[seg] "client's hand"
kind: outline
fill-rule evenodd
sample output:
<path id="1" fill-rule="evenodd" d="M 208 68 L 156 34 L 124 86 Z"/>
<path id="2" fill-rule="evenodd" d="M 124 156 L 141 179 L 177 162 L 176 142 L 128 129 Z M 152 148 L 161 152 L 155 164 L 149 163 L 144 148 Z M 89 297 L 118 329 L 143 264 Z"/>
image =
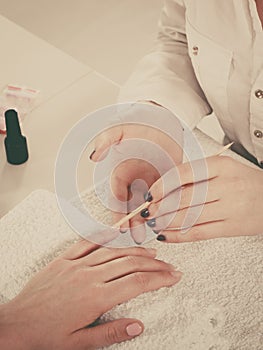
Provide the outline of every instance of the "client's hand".
<path id="1" fill-rule="evenodd" d="M 142 293 L 178 283 L 182 274 L 175 271 L 172 265 L 155 259 L 155 250 L 149 250 L 141 248 L 132 248 L 112 249 L 104 247 L 82 240 L 74 245 L 62 255 L 49 264 L 31 280 L 17 297 L 8 303 L 0 306 L 0 348 L 4 350 L 29 350 L 33 349 L 44 350 L 87 350 L 109 345 L 131 339 L 143 332 L 143 322 L 133 319 L 121 319 L 91 327 L 87 327 L 101 315 L 116 305 L 135 297 Z"/>
<path id="2" fill-rule="evenodd" d="M 116 158 L 125 159 L 116 167 L 112 173 L 111 183 L 113 195 L 117 198 L 118 203 L 113 212 L 113 223 L 117 222 L 124 216 L 135 209 L 144 202 L 144 195 L 156 180 L 173 166 L 182 162 L 182 149 L 183 131 L 180 122 L 168 111 L 161 107 L 151 106 L 143 104 L 135 104 L 122 118 L 123 124 L 111 128 L 105 131 L 98 136 L 95 141 L 95 150 L 91 156 L 92 161 L 97 162 L 105 158 L 108 150 L 114 145 L 112 156 Z M 126 231 L 129 227 L 133 238 L 136 243 L 142 243 L 145 239 L 145 231 L 144 220 L 138 215 L 121 227 L 121 231 Z M 135 121 L 141 118 L 143 125 Z M 155 166 L 150 162 L 155 158 Z M 170 163 L 164 155 L 165 153 L 170 160 Z M 170 135 L 167 134 L 167 128 L 170 132 Z M 138 156 L 130 156 L 134 154 Z"/>
<path id="3" fill-rule="evenodd" d="M 243 164 L 229 157 L 221 156 L 214 156 L 209 158 L 179 165 L 177 168 L 173 168 L 154 184 L 150 190 L 153 197 L 153 201 L 150 206 L 148 219 L 151 219 L 151 224 L 159 235 L 157 239 L 161 241 L 172 242 L 184 242 L 202 240 L 220 237 L 263 234 L 263 171 Z M 190 228 L 185 233 L 184 228 Z"/>

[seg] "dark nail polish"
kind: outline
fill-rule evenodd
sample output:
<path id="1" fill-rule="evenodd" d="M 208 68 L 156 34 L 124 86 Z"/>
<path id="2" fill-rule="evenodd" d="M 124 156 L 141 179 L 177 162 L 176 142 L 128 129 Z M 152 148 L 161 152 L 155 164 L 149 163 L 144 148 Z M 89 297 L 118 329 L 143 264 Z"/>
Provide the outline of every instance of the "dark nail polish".
<path id="1" fill-rule="evenodd" d="M 149 217 L 150 213 L 148 209 L 149 208 L 145 208 L 145 209 L 141 211 L 141 215 L 144 219 L 145 218 Z"/>
<path id="2" fill-rule="evenodd" d="M 99 318 L 98 318 L 92 323 L 85 327 L 86 328 L 90 328 L 98 326 L 101 322 L 100 316 Z"/>
<path id="3" fill-rule="evenodd" d="M 160 230 L 154 230 L 152 231 L 156 234 L 159 234 L 160 232 Z"/>
<path id="4" fill-rule="evenodd" d="M 159 241 L 165 241 L 166 239 L 167 238 L 163 235 L 159 235 L 159 237 L 158 235 L 156 239 Z"/>
<path id="5" fill-rule="evenodd" d="M 146 224 L 151 228 L 155 227 L 156 225 L 156 220 L 157 219 L 153 218 L 149 220 L 148 220 Z"/>
<path id="6" fill-rule="evenodd" d="M 96 150 L 94 150 L 90 155 L 90 159 L 91 161 L 94 154 L 95 154 Z"/>
<path id="7" fill-rule="evenodd" d="M 144 194 L 144 198 L 146 202 L 150 202 L 154 199 L 153 198 L 150 191 L 149 191 Z"/>

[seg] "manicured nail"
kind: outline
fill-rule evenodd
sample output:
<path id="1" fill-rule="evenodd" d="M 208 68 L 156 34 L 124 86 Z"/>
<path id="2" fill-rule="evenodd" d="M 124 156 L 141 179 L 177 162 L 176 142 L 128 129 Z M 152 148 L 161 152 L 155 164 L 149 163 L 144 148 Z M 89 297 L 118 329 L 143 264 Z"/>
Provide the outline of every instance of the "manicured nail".
<path id="1" fill-rule="evenodd" d="M 135 242 L 137 245 L 141 245 L 142 243 L 143 242 L 139 242 L 135 241 Z"/>
<path id="2" fill-rule="evenodd" d="M 88 328 L 91 328 L 99 325 L 101 320 L 100 317 L 98 318 L 92 323 L 88 325 Z"/>
<path id="3" fill-rule="evenodd" d="M 91 161 L 94 154 L 95 154 L 96 150 L 94 150 L 90 155 L 90 159 Z"/>
<path id="4" fill-rule="evenodd" d="M 144 194 L 144 198 L 146 202 L 150 202 L 154 199 L 153 198 L 150 191 L 149 191 Z"/>
<path id="5" fill-rule="evenodd" d="M 156 226 L 156 219 L 154 218 L 151 219 L 146 222 L 146 224 L 151 228 L 152 228 Z"/>
<path id="6" fill-rule="evenodd" d="M 160 232 L 160 230 L 152 230 L 155 234 L 159 234 Z"/>
<path id="7" fill-rule="evenodd" d="M 166 237 L 165 236 L 161 234 L 162 235 L 158 235 L 156 239 L 159 241 L 165 241 L 166 239 Z"/>
<path id="8" fill-rule="evenodd" d="M 137 336 L 142 333 L 143 330 L 140 324 L 136 323 L 132 323 L 134 324 L 131 324 L 126 327 L 126 331 L 128 335 L 134 337 L 132 336 Z"/>
<path id="9" fill-rule="evenodd" d="M 178 271 L 171 271 L 170 274 L 174 277 L 178 279 L 181 279 L 182 275 L 183 275 L 182 272 Z"/>
<path id="10" fill-rule="evenodd" d="M 148 209 L 149 208 L 146 208 L 141 211 L 141 215 L 144 219 L 145 218 L 149 217 L 150 213 Z"/>

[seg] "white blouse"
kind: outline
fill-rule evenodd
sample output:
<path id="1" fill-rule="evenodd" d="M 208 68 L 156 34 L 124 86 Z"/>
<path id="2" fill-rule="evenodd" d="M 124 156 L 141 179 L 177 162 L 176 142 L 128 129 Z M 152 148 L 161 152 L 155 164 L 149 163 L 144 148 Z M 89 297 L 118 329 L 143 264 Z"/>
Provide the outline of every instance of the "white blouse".
<path id="1" fill-rule="evenodd" d="M 165 0 L 164 6 L 159 24 L 159 36 L 153 51 L 142 59 L 121 91 L 120 101 L 150 100 L 162 105 L 174 112 L 178 117 L 184 119 L 191 128 L 195 127 L 202 117 L 212 112 L 216 114 L 223 129 L 228 138 L 240 144 L 263 165 L 263 31 L 254 0 Z"/>

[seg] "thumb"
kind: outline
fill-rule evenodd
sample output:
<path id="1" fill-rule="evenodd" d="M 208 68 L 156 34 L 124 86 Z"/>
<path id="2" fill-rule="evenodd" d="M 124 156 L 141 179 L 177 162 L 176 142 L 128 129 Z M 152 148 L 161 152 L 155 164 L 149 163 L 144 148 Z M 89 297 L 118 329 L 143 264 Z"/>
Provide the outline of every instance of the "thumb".
<path id="1" fill-rule="evenodd" d="M 135 319 L 119 319 L 91 328 L 82 329 L 80 332 L 81 341 L 77 343 L 85 346 L 89 349 L 96 349 L 101 347 L 108 346 L 128 340 L 130 340 L 139 335 L 143 332 L 144 328 L 143 323 Z"/>
<path id="2" fill-rule="evenodd" d="M 109 129 L 103 132 L 98 136 L 95 139 L 95 148 L 93 152 L 91 153 L 90 158 L 91 160 L 96 162 L 104 159 L 107 155 L 111 146 L 120 142 L 123 136 L 123 131 L 122 126 L 117 126 Z"/>

